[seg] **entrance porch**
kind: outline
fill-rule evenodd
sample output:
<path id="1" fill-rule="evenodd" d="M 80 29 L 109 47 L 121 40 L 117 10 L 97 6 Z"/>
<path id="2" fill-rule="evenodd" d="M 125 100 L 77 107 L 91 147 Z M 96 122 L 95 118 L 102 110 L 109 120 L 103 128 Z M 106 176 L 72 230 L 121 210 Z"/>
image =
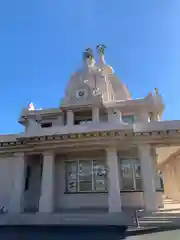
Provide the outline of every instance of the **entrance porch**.
<path id="1" fill-rule="evenodd" d="M 10 205 L 9 212 L 28 212 L 51 213 L 106 213 L 104 212 L 115 213 L 122 212 L 123 209 L 130 208 L 144 208 L 148 211 L 153 211 L 163 206 L 163 195 L 162 190 L 159 186 L 157 179 L 153 155 L 149 145 L 142 145 L 144 146 L 122 149 L 108 148 L 104 150 L 100 149 L 79 151 L 75 151 L 60 153 L 57 151 L 52 151 L 36 154 L 26 155 L 22 154 L 17 156 L 16 160 L 19 165 L 17 169 L 20 177 L 16 179 L 16 192 L 12 190 L 12 196 L 13 204 Z"/>

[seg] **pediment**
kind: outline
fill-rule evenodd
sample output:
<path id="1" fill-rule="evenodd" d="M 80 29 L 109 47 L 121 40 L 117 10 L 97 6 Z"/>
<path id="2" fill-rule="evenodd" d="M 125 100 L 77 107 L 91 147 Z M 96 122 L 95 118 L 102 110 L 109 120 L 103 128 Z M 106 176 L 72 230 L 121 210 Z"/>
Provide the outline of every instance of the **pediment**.
<path id="1" fill-rule="evenodd" d="M 101 94 L 99 93 L 95 90 L 91 88 L 88 84 L 84 83 L 81 83 L 79 84 L 68 91 L 67 91 L 65 96 L 62 102 L 62 105 L 87 105 L 99 102 L 101 101 Z"/>

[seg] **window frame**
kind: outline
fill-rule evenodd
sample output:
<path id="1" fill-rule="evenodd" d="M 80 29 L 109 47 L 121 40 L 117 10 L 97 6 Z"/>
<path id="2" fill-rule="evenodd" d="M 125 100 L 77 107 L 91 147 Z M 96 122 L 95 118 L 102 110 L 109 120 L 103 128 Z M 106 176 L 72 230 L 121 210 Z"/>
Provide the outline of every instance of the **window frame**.
<path id="1" fill-rule="evenodd" d="M 124 156 L 126 157 L 121 157 L 119 160 L 119 167 L 120 175 L 121 187 L 121 191 L 127 192 L 130 191 L 128 192 L 139 191 L 143 191 L 142 177 L 141 170 L 140 171 L 140 178 L 137 178 L 136 175 L 136 162 L 138 162 L 140 166 L 140 159 L 137 157 L 132 157 Z M 122 162 L 123 160 L 125 160 L 129 161 L 131 167 L 132 175 L 132 189 L 128 189 L 124 188 L 122 184 L 123 182 L 122 164 Z M 141 188 L 137 188 L 137 179 L 140 179 L 141 181 Z M 125 177 L 124 179 L 126 179 Z"/>
<path id="2" fill-rule="evenodd" d="M 122 122 L 129 124 L 131 124 L 135 123 L 136 119 L 136 116 L 133 114 L 128 114 L 126 115 L 127 114 L 123 115 L 122 115 L 121 119 L 122 117 Z M 123 118 L 127 118 L 125 117 L 132 117 L 132 122 L 128 122 L 123 120 Z"/>
<path id="3" fill-rule="evenodd" d="M 65 193 L 72 194 L 90 193 L 107 193 L 107 181 L 108 175 L 107 177 L 108 171 L 107 171 L 106 172 L 106 176 L 104 177 L 105 183 L 105 190 L 103 191 L 99 191 L 95 190 L 95 180 L 94 167 L 94 163 L 100 161 L 98 162 L 102 161 L 103 162 L 106 169 L 107 170 L 107 165 L 105 160 L 102 158 L 98 158 L 94 159 L 90 158 L 77 158 L 79 159 L 65 160 L 64 161 L 65 180 Z M 80 176 L 79 172 L 80 168 L 80 161 L 91 162 L 91 172 L 92 170 L 91 179 L 91 186 L 92 186 L 90 191 L 81 191 L 80 188 Z M 66 163 L 70 163 L 68 162 L 76 162 L 77 168 L 76 177 L 77 175 L 76 182 L 76 191 L 74 192 L 70 192 L 68 189 L 68 180 L 67 176 Z"/>

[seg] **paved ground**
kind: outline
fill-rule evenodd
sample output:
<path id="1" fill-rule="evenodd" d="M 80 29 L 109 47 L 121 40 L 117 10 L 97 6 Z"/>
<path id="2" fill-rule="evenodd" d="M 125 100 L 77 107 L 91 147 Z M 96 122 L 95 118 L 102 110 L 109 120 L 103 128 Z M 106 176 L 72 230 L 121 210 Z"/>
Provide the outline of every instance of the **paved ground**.
<path id="1" fill-rule="evenodd" d="M 107 227 L 91 227 L 84 226 L 79 227 L 75 226 L 76 227 L 67 228 L 63 226 L 33 226 L 19 227 L 15 226 L 11 227 L 0 227 L 0 240 L 19 240 L 24 239 L 29 240 L 31 239 L 36 240 L 44 240 L 48 239 L 57 240 L 72 240 L 89 240 L 87 239 L 99 240 L 104 239 L 102 240 L 128 239 L 138 239 L 133 235 L 147 234 L 153 232 L 158 235 L 158 232 L 166 231 L 174 229 L 180 228 L 180 202 L 175 202 L 165 199 L 164 209 L 159 209 L 156 213 L 150 214 L 145 214 L 141 213 L 139 218 L 140 228 L 136 228 L 134 225 L 130 227 L 125 235 L 123 234 L 123 230 L 119 228 Z M 176 230 L 178 233 L 180 236 L 180 230 Z M 139 239 L 148 240 L 145 238 L 141 238 Z M 132 235 L 134 237 L 129 237 Z M 168 239 L 173 239 L 173 237 Z"/>
<path id="2" fill-rule="evenodd" d="M 10 227 L 0 227 L 0 239 L 3 240 L 50 240 L 57 240 L 55 239 L 62 240 L 96 240 L 108 240 L 125 239 L 124 235 L 125 233 L 124 229 L 115 227 L 92 227 L 94 226 L 88 227 L 82 227 L 84 226 L 79 227 L 75 226 L 71 227 L 70 226 L 66 227 L 48 226 L 41 226 L 17 227 L 12 227 L 8 226 Z"/>
<path id="3" fill-rule="evenodd" d="M 89 227 L 78 227 L 68 228 L 70 227 L 44 226 L 17 227 L 0 227 L 0 239 L 3 240 L 118 240 L 122 239 L 131 240 L 167 240 L 171 239 L 174 240 L 179 240 L 180 230 L 164 229 L 165 230 L 159 229 L 145 229 L 147 230 L 142 229 L 138 233 L 138 230 L 136 233 L 124 232 L 124 230 L 115 228 Z"/>

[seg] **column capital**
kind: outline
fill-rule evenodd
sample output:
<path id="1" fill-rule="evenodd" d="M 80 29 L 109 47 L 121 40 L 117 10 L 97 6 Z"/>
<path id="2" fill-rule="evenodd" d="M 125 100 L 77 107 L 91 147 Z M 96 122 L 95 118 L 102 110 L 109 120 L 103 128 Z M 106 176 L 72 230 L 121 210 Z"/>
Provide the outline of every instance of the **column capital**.
<path id="1" fill-rule="evenodd" d="M 110 147 L 105 149 L 106 153 L 111 152 L 117 152 L 117 151 L 116 147 Z"/>
<path id="2" fill-rule="evenodd" d="M 41 154 L 44 156 L 54 156 L 56 154 L 54 152 L 49 150 L 50 151 L 45 151 Z"/>
<path id="3" fill-rule="evenodd" d="M 151 150 L 151 145 L 147 143 L 141 143 L 143 144 L 139 144 L 138 147 L 139 151 L 146 150 L 144 149 L 148 150 L 147 149 L 150 150 Z"/>
<path id="4" fill-rule="evenodd" d="M 15 157 L 20 158 L 24 158 L 25 154 L 24 152 L 16 152 L 12 155 Z"/>

